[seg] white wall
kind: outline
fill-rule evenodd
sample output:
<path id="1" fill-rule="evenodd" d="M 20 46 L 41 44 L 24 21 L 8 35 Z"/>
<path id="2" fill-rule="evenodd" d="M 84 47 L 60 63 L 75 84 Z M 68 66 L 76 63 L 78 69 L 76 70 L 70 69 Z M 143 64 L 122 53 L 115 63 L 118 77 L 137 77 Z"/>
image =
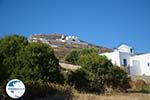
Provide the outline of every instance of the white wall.
<path id="1" fill-rule="evenodd" d="M 125 52 L 119 52 L 120 54 L 120 65 L 122 65 L 123 67 L 124 62 L 123 64 L 123 59 L 126 59 L 127 61 L 127 66 L 130 66 L 130 57 L 133 56 L 129 53 Z"/>
<path id="2" fill-rule="evenodd" d="M 133 58 L 135 57 L 131 57 L 130 62 L 131 62 L 130 67 L 130 74 L 133 75 L 142 75 L 141 70 L 140 64 L 140 60 L 138 59 Z"/>
<path id="3" fill-rule="evenodd" d="M 112 63 L 118 65 L 118 66 L 122 66 L 123 64 L 123 59 L 126 59 L 127 61 L 127 65 L 130 65 L 130 57 L 133 56 L 129 53 L 116 51 L 109 53 L 104 53 L 99 55 L 104 55 L 110 60 L 111 60 Z"/>
<path id="4" fill-rule="evenodd" d="M 131 67 L 130 68 L 130 75 L 143 75 L 150 76 L 150 53 L 139 55 L 135 55 L 134 57 L 134 50 L 132 53 L 131 50 L 133 48 L 126 45 L 121 45 L 121 46 L 114 50 L 114 52 L 108 53 L 103 53 L 99 55 L 105 55 L 108 59 L 112 61 L 112 63 L 118 65 L 118 66 L 122 66 L 124 64 L 123 60 L 126 59 L 127 61 L 127 66 Z M 149 67 L 148 65 L 149 63 Z"/>
<path id="5" fill-rule="evenodd" d="M 120 59 L 119 52 L 117 51 L 109 53 L 103 53 L 99 55 L 104 55 L 110 60 L 111 60 L 112 63 L 117 65 L 120 66 Z"/>
<path id="6" fill-rule="evenodd" d="M 133 70 L 132 69 L 134 75 L 134 72 L 138 73 L 137 74 L 150 76 L 150 66 L 148 66 L 148 63 L 150 63 L 150 54 L 142 54 L 144 55 L 140 55 L 131 57 L 132 64 L 131 67 Z M 138 61 L 136 63 L 132 63 L 135 61 Z"/>

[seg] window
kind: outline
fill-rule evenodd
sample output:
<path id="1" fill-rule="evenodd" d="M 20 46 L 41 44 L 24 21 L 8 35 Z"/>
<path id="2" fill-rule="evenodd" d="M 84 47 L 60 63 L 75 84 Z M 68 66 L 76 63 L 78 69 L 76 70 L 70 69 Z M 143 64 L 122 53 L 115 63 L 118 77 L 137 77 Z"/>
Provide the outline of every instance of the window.
<path id="1" fill-rule="evenodd" d="M 127 66 L 127 59 L 123 59 L 123 66 Z"/>
<path id="2" fill-rule="evenodd" d="M 150 63 L 148 63 L 147 66 L 150 67 Z"/>
<path id="3" fill-rule="evenodd" d="M 133 53 L 133 49 L 130 49 L 130 52 Z"/>

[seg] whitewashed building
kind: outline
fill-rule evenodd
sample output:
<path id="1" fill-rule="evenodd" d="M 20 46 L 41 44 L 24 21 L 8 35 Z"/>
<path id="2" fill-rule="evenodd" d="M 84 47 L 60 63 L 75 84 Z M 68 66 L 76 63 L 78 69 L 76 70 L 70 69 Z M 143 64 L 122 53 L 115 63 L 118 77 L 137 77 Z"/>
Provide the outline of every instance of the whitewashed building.
<path id="1" fill-rule="evenodd" d="M 105 53 L 100 54 L 100 55 L 104 55 L 109 59 L 113 62 L 112 63 L 124 68 L 127 69 L 129 74 L 132 75 L 143 75 L 150 76 L 150 53 L 142 54 L 139 55 L 135 54 L 133 48 L 125 44 L 120 45 L 117 49 L 116 47 L 113 52 Z"/>

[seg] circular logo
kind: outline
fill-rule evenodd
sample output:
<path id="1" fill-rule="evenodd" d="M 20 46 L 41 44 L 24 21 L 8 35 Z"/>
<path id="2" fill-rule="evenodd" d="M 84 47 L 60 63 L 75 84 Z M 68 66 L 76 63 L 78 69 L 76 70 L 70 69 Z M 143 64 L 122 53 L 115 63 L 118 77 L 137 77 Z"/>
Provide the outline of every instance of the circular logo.
<path id="1" fill-rule="evenodd" d="M 18 98 L 22 97 L 25 92 L 25 86 L 23 82 L 17 79 L 13 79 L 9 81 L 6 86 L 6 91 L 9 96 L 14 99 L 18 99 Z"/>

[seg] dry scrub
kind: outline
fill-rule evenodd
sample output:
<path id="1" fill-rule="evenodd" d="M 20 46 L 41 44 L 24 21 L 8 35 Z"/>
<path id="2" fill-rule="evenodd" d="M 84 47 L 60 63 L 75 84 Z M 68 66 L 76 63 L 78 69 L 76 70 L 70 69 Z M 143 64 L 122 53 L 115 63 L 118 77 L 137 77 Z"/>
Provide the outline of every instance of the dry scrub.
<path id="1" fill-rule="evenodd" d="M 150 100 L 150 94 L 135 93 L 119 93 L 111 95 L 97 95 L 93 94 L 81 93 L 75 93 L 73 99 L 74 100 Z"/>

